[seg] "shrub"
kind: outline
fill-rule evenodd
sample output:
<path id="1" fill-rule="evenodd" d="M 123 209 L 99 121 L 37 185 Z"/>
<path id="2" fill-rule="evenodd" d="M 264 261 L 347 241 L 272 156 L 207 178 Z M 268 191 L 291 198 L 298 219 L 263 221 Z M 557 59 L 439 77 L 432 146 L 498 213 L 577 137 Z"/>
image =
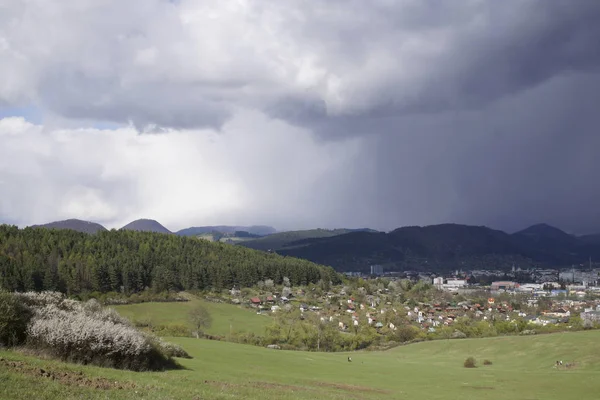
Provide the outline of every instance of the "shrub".
<path id="1" fill-rule="evenodd" d="M 419 330 L 413 326 L 407 325 L 402 325 L 397 327 L 392 336 L 395 341 L 402 342 L 408 342 L 413 340 L 418 336 Z"/>
<path id="2" fill-rule="evenodd" d="M 523 330 L 523 331 L 518 334 L 521 335 L 535 335 L 536 333 L 536 331 L 534 330 Z"/>
<path id="3" fill-rule="evenodd" d="M 464 367 L 467 368 L 476 368 L 476 362 L 475 358 L 471 357 L 468 357 L 464 362 Z"/>
<path id="4" fill-rule="evenodd" d="M 60 293 L 50 292 L 41 293 L 25 293 L 15 296 L 27 305 L 26 309 L 31 310 L 32 315 L 26 330 L 28 346 L 34 349 L 66 361 L 139 371 L 150 370 L 160 370 L 176 366 L 171 357 L 188 355 L 176 345 L 164 345 L 156 338 L 136 330 L 127 319 L 121 316 L 113 309 L 102 307 L 99 302 L 93 299 L 83 303 L 67 299 Z"/>
<path id="5" fill-rule="evenodd" d="M 187 325 L 183 324 L 159 324 L 161 325 L 150 326 L 151 331 L 156 335 L 159 336 L 186 337 L 191 337 L 192 333 L 190 329 Z"/>
<path id="6" fill-rule="evenodd" d="M 585 319 L 584 321 L 583 319 L 582 325 L 583 329 L 592 329 L 594 328 L 594 324 L 591 320 Z"/>
<path id="7" fill-rule="evenodd" d="M 459 330 L 456 330 L 456 331 L 452 333 L 451 338 L 454 339 L 459 339 L 466 338 L 467 336 L 465 333 Z"/>
<path id="8" fill-rule="evenodd" d="M 10 293 L 0 292 L 0 346 L 7 346 L 9 347 L 19 345 L 25 341 L 27 334 L 27 325 L 31 317 L 31 311 L 21 302 L 19 298 Z"/>
<path id="9" fill-rule="evenodd" d="M 178 345 L 173 343 L 163 341 L 159 338 L 157 341 L 158 346 L 160 346 L 162 353 L 169 357 L 192 358 L 185 350 Z"/>
<path id="10" fill-rule="evenodd" d="M 151 319 L 148 317 L 141 317 L 143 318 L 135 319 L 132 321 L 135 327 L 142 328 L 152 328 L 153 324 Z"/>
<path id="11" fill-rule="evenodd" d="M 485 359 L 487 360 L 484 360 L 483 364 L 486 365 L 492 365 L 492 361 Z"/>

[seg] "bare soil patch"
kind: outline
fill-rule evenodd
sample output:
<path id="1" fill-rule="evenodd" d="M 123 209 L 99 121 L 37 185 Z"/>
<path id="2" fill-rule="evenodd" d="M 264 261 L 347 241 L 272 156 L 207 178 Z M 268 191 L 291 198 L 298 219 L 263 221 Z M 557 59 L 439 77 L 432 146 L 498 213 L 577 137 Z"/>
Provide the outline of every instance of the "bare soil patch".
<path id="1" fill-rule="evenodd" d="M 494 390 L 495 388 L 496 387 L 486 386 L 465 386 L 465 388 L 475 389 L 486 390 Z"/>
<path id="2" fill-rule="evenodd" d="M 132 389 L 137 387 L 133 382 L 124 382 L 112 381 L 105 378 L 97 377 L 89 377 L 80 371 L 58 370 L 37 367 L 26 363 L 22 361 L 13 361 L 0 358 L 0 368 L 5 368 L 9 370 L 29 376 L 38 377 L 56 381 L 62 384 L 73 386 L 85 387 L 104 390 L 115 389 Z"/>
<path id="3" fill-rule="evenodd" d="M 237 383 L 223 382 L 219 381 L 205 380 L 204 383 L 212 386 L 227 387 L 251 387 L 263 389 L 270 389 L 291 390 L 298 391 L 302 390 L 306 391 L 311 389 L 305 387 L 274 383 L 270 382 L 264 382 L 256 381 L 258 382 Z"/>
<path id="4" fill-rule="evenodd" d="M 318 386 L 327 387 L 331 387 L 337 389 L 348 391 L 368 392 L 373 393 L 390 394 L 392 391 L 387 390 L 368 387 L 360 386 L 345 384 L 334 383 L 318 382 L 314 382 Z"/>

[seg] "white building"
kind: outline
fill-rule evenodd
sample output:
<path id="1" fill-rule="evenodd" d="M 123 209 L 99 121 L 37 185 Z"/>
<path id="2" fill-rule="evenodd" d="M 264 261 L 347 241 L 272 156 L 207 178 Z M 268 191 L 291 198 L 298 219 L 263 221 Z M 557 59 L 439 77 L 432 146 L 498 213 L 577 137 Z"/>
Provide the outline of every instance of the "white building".
<path id="1" fill-rule="evenodd" d="M 443 285 L 443 289 L 449 291 L 458 291 L 459 288 L 462 288 L 467 286 L 467 281 L 463 279 L 447 279 L 446 283 L 444 284 Z"/>
<path id="2" fill-rule="evenodd" d="M 518 289 L 519 291 L 532 293 L 539 290 L 543 290 L 543 284 L 527 283 L 526 284 L 522 284 Z"/>
<path id="3" fill-rule="evenodd" d="M 383 275 L 383 266 L 379 265 L 371 265 L 370 267 L 371 275 L 374 275 L 379 276 Z"/>

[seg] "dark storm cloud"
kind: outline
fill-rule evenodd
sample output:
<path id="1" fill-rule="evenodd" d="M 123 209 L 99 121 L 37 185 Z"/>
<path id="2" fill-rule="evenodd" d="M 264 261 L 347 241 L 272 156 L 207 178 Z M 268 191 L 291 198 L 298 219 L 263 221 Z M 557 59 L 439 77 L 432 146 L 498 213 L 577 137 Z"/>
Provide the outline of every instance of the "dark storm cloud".
<path id="1" fill-rule="evenodd" d="M 325 141 L 364 134 L 367 143 L 357 169 L 352 172 L 356 186 L 345 188 L 346 200 L 340 207 L 359 221 L 372 221 L 372 225 L 390 229 L 402 225 L 459 222 L 488 225 L 512 231 L 540 222 L 548 222 L 574 233 L 600 232 L 600 212 L 595 204 L 600 198 L 600 187 L 596 177 L 600 170 L 600 158 L 596 153 L 600 147 L 600 116 L 596 108 L 600 101 L 600 3 L 593 1 L 542 1 L 526 3 L 527 7 L 513 14 L 510 3 L 495 5 L 483 11 L 490 23 L 474 37 L 459 36 L 453 48 L 445 54 L 422 82 L 415 82 L 416 94 L 409 100 L 402 97 L 401 85 L 384 88 L 379 99 L 361 113 L 328 117 L 325 109 L 316 102 L 308 105 L 299 101 L 279 104 L 278 113 L 294 123 L 307 125 Z"/>
<path id="2" fill-rule="evenodd" d="M 600 169 L 600 136 L 598 132 L 600 117 L 596 106 L 600 101 L 600 75 L 585 74 L 558 78 L 536 89 L 504 100 L 477 112 L 446 113 L 442 115 L 391 119 L 386 130 L 397 134 L 379 134 L 370 139 L 369 157 L 364 160 L 364 173 L 359 179 L 363 184 L 362 191 L 369 207 L 362 208 L 362 212 L 390 229 L 394 226 L 446 222 L 458 222 L 487 225 L 511 231 L 539 222 L 547 222 L 574 233 L 600 232 L 600 213 L 596 204 L 600 196 L 600 185 L 596 182 Z"/>
<path id="3" fill-rule="evenodd" d="M 405 9 L 391 9 L 383 16 L 384 24 L 374 24 L 373 32 L 348 32 L 348 42 L 352 44 L 342 56 L 356 58 L 357 62 L 369 54 L 355 49 L 377 46 L 377 36 L 387 38 L 408 28 L 406 35 L 424 30 L 446 29 L 449 40 L 446 47 L 423 67 L 427 74 L 415 73 L 414 79 L 398 80 L 396 72 L 389 72 L 389 82 L 369 97 L 370 103 L 357 112 L 348 111 L 338 115 L 329 115 L 321 100 L 309 101 L 302 99 L 279 99 L 276 106 L 266 109 L 273 117 L 288 119 L 292 123 L 309 126 L 325 137 L 352 134 L 363 134 L 380 131 L 381 126 L 388 123 L 385 119 L 402 115 L 439 114 L 449 111 L 476 110 L 502 98 L 533 88 L 557 76 L 574 73 L 599 71 L 600 62 L 600 3 L 592 0 L 571 1 L 545 1 L 523 2 L 482 2 L 475 8 L 466 7 L 459 13 L 460 7 L 447 7 L 440 12 L 438 2 L 424 2 Z M 462 29 L 460 25 L 478 19 L 482 20 L 471 29 Z M 397 58 L 397 68 L 399 74 L 404 64 L 410 64 L 412 60 Z M 352 96 L 359 98 L 366 94 L 356 89 Z M 390 53 L 394 52 L 393 43 L 387 42 Z M 383 15 L 378 8 L 376 15 Z M 373 77 L 365 76 L 365 81 Z"/>

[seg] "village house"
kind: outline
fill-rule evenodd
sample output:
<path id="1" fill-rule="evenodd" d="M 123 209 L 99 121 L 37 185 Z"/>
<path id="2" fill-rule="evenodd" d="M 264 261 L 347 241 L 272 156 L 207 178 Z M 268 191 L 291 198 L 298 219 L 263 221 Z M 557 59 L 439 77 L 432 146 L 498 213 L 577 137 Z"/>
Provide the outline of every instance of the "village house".
<path id="1" fill-rule="evenodd" d="M 250 300 L 251 305 L 256 306 L 258 306 L 262 304 L 262 302 L 260 298 L 258 297 L 252 297 Z"/>

